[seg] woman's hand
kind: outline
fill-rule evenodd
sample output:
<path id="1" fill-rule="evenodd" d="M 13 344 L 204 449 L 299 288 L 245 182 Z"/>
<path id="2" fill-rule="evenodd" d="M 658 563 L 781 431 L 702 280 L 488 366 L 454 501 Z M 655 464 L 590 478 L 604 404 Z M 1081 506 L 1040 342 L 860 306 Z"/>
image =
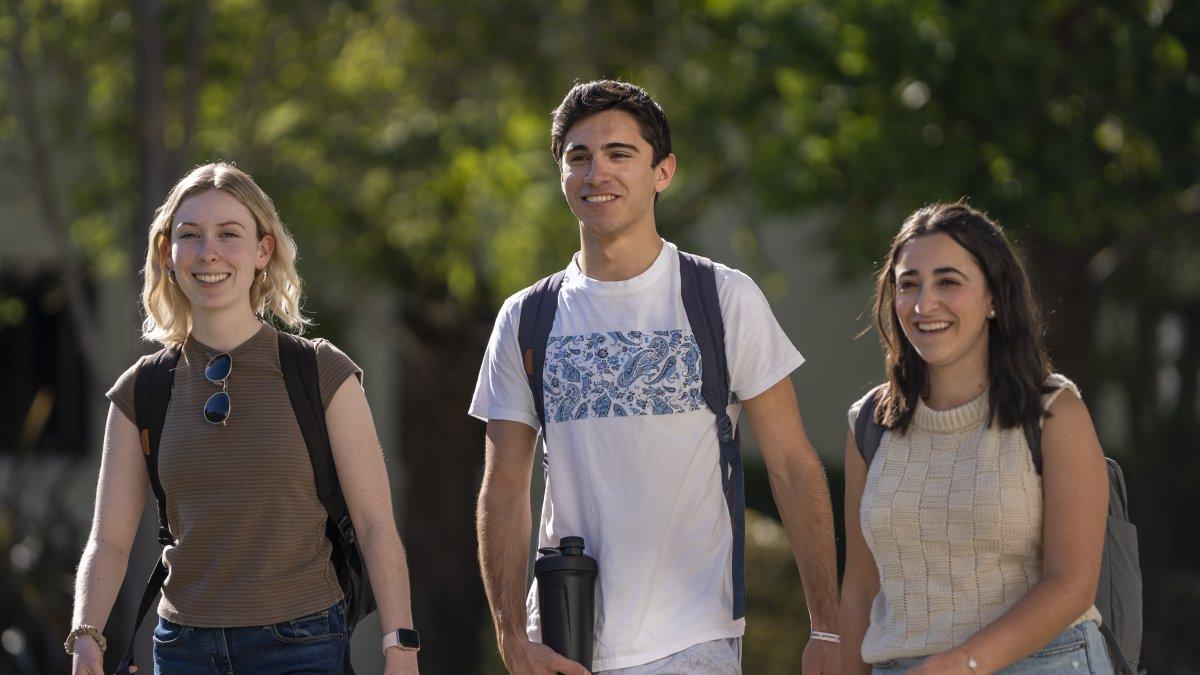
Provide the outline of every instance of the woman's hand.
<path id="1" fill-rule="evenodd" d="M 417 651 L 409 650 L 404 650 L 397 647 L 386 649 L 385 656 L 385 675 L 417 675 L 419 671 L 418 668 Z"/>
<path id="2" fill-rule="evenodd" d="M 73 649 L 74 653 L 72 667 L 72 675 L 105 675 L 104 671 L 102 653 L 98 644 L 90 635 L 82 635 L 76 638 Z M 131 672 L 137 668 L 131 667 Z"/>

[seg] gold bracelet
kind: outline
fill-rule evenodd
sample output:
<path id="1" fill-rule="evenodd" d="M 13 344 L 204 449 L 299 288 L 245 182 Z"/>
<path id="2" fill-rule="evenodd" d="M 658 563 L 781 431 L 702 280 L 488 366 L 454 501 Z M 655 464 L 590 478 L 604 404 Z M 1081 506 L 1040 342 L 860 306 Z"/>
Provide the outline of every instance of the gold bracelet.
<path id="1" fill-rule="evenodd" d="M 977 670 L 978 664 L 975 659 L 971 656 L 970 652 L 963 645 L 958 647 L 967 657 L 967 666 L 971 671 L 972 675 L 977 675 Z"/>
<path id="2" fill-rule="evenodd" d="M 72 630 L 67 637 L 63 645 L 66 654 L 73 656 L 75 643 L 79 637 L 86 635 L 92 637 L 98 645 L 102 654 L 105 652 L 107 645 L 106 639 L 98 628 L 86 624 L 82 624 Z"/>

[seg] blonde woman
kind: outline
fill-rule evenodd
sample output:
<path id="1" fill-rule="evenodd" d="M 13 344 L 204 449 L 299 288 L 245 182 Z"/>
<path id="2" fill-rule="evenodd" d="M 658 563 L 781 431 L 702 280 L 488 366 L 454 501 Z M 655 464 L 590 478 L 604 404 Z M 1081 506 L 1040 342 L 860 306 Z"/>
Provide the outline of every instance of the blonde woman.
<path id="1" fill-rule="evenodd" d="M 270 672 L 341 673 L 348 646 L 345 599 L 330 561 L 331 545 L 325 534 L 326 513 L 316 494 L 313 468 L 284 383 L 274 320 L 296 333 L 308 323 L 299 311 L 301 283 L 294 266 L 297 248 L 270 200 L 246 173 L 229 164 L 215 163 L 196 168 L 173 187 L 150 226 L 142 298 L 146 314 L 142 336 L 180 351 L 157 453 L 158 474 L 165 493 L 171 540 L 163 552 L 167 571 L 154 632 L 155 673 Z M 374 588 L 384 632 L 412 628 L 407 563 L 393 520 L 386 472 L 361 380 L 362 371 L 331 343 L 315 341 L 321 398 L 336 470 Z M 134 393 L 139 360 L 112 387 L 92 529 L 77 574 L 73 628 L 66 643 L 76 674 L 102 674 L 103 630 L 120 586 L 147 494 L 148 473 L 135 416 Z M 387 673 L 417 673 L 416 651 L 404 647 L 385 649 Z"/>

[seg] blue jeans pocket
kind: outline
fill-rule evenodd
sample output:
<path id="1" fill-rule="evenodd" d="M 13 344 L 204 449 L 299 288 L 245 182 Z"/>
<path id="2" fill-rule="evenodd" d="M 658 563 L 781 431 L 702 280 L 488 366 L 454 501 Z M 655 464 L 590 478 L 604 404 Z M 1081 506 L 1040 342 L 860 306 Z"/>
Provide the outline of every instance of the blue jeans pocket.
<path id="1" fill-rule="evenodd" d="M 270 625 L 271 632 L 276 639 L 285 644 L 303 644 L 330 640 L 345 637 L 346 629 L 346 605 L 344 600 L 327 609 L 307 616 Z"/>
<path id="2" fill-rule="evenodd" d="M 187 626 L 180 625 L 160 617 L 154 629 L 152 636 L 153 642 L 159 645 L 166 646 L 170 646 L 179 643 L 183 638 L 188 630 Z"/>
<path id="3" fill-rule="evenodd" d="M 1094 624 L 1082 624 L 1067 629 L 1042 649 L 1024 658 L 1000 671 L 1003 675 L 1044 675 L 1067 673 L 1082 675 L 1089 674 L 1112 673 L 1097 662 L 1094 651 L 1095 646 L 1089 643 L 1089 631 L 1094 630 Z"/>
<path id="4" fill-rule="evenodd" d="M 1086 650 L 1086 643 L 1082 638 L 1078 641 L 1063 645 L 1056 645 L 1047 647 L 1027 657 L 1035 659 L 1042 658 L 1050 658 L 1077 651 L 1082 652 Z"/>

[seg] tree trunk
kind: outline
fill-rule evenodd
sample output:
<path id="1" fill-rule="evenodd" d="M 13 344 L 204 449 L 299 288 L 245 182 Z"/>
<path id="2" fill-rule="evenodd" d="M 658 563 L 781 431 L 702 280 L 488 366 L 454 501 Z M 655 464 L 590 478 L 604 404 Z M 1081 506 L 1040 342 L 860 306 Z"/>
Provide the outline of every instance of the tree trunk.
<path id="1" fill-rule="evenodd" d="M 22 46 L 26 35 L 26 27 L 20 12 L 13 12 L 15 30 L 10 39 L 9 50 L 13 81 L 16 89 L 15 108 L 29 146 L 32 172 L 30 188 L 35 196 L 41 215 L 41 223 L 55 245 L 59 269 L 68 301 L 68 310 L 76 329 L 76 333 L 88 372 L 94 377 L 100 371 L 101 346 L 94 329 L 96 322 L 95 309 L 85 290 L 79 252 L 72 243 L 59 201 L 60 197 L 50 146 L 41 125 L 41 116 L 36 107 L 37 95 L 31 73 L 25 62 Z"/>
<path id="2" fill-rule="evenodd" d="M 132 250 L 140 251 L 146 238 L 146 230 L 157 207 L 165 197 L 167 158 L 164 136 L 166 125 L 165 58 L 162 23 L 164 6 L 161 0 L 137 0 L 135 7 L 137 34 L 135 109 L 139 162 L 139 204 L 133 225 Z"/>
<path id="3" fill-rule="evenodd" d="M 482 474 L 484 425 L 469 419 L 466 412 L 485 345 L 477 330 L 444 330 L 438 339 L 415 338 L 410 341 L 404 361 L 402 452 L 408 470 L 403 537 L 407 548 L 412 584 L 414 616 L 425 646 L 420 657 L 423 673 L 458 673 L 473 672 L 480 657 L 479 636 L 487 606 L 477 562 L 477 547 L 474 524 L 475 502 Z"/>
<path id="4" fill-rule="evenodd" d="M 1087 390 L 1096 379 L 1090 371 L 1089 357 L 1094 347 L 1093 337 L 1097 307 L 1087 264 L 1089 259 L 1084 250 L 1053 245 L 1043 245 L 1030 249 L 1031 275 L 1034 280 L 1034 288 L 1046 318 L 1047 346 L 1055 368 Z"/>

